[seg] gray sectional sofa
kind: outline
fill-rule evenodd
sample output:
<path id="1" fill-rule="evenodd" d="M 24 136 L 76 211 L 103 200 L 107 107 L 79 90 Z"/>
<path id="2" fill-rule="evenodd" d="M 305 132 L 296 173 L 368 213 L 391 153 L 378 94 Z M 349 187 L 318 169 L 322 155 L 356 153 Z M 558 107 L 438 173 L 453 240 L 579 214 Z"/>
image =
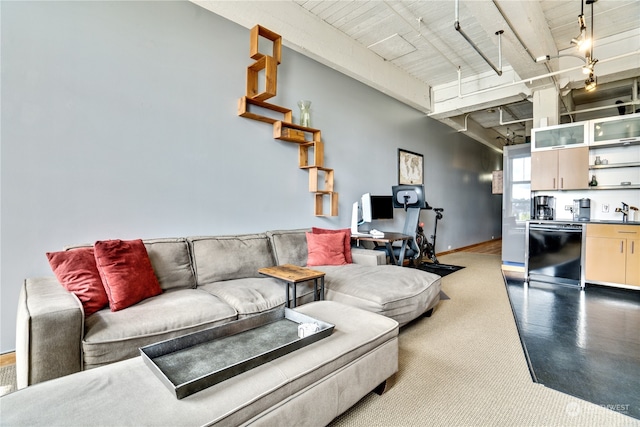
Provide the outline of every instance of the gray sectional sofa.
<path id="1" fill-rule="evenodd" d="M 284 264 L 306 265 L 307 257 L 306 230 L 284 230 L 253 234 L 144 240 L 152 266 L 163 292 L 120 311 L 113 312 L 105 308 L 85 318 L 82 305 L 76 296 L 63 288 L 54 277 L 30 278 L 25 280 L 18 300 L 16 364 L 19 388 L 138 356 L 139 347 L 281 307 L 286 303 L 285 284 L 276 279 L 260 276 L 258 268 Z M 389 265 L 379 265 L 370 254 L 353 250 L 353 264 L 311 267 L 325 272 L 325 299 L 384 315 L 403 325 L 431 310 L 438 304 L 440 293 L 440 277 L 420 270 Z M 297 287 L 297 305 L 313 301 L 313 283 L 302 283 Z"/>

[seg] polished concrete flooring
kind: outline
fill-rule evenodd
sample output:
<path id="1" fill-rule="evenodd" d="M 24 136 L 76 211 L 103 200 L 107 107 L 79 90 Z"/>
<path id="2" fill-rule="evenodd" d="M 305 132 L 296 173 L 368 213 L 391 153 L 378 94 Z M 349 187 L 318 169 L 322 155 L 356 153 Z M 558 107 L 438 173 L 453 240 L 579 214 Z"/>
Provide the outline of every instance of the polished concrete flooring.
<path id="1" fill-rule="evenodd" d="M 588 285 L 583 292 L 578 286 L 572 286 L 534 282 L 523 284 L 523 273 L 504 271 L 505 282 L 533 379 L 546 386 L 619 412 L 640 420 L 640 291 Z"/>

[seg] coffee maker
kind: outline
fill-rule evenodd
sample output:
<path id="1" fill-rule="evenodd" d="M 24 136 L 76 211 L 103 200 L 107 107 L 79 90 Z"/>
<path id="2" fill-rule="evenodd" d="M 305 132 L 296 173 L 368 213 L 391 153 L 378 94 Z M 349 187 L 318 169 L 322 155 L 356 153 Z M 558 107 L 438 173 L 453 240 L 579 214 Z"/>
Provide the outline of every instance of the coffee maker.
<path id="1" fill-rule="evenodd" d="M 543 220 L 553 220 L 555 211 L 555 198 L 552 196 L 540 195 L 534 197 L 533 209 L 533 215 L 534 219 Z"/>
<path id="2" fill-rule="evenodd" d="M 590 198 L 583 198 L 581 199 L 574 199 L 573 210 L 572 208 L 573 216 L 573 221 L 590 221 Z"/>

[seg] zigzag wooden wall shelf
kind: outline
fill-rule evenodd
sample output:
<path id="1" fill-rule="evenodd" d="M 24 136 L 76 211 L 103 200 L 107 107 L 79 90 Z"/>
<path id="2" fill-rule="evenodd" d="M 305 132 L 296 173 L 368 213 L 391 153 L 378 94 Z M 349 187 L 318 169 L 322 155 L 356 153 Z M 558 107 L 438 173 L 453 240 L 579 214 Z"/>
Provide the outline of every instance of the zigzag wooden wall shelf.
<path id="1" fill-rule="evenodd" d="M 309 191 L 314 194 L 314 215 L 319 216 L 338 216 L 338 193 L 333 191 L 334 185 L 334 170 L 324 167 L 324 145 L 321 138 L 321 130 L 297 125 L 292 122 L 292 110 L 265 102 L 266 100 L 275 96 L 277 92 L 277 65 L 281 63 L 281 36 L 257 24 L 250 30 L 250 57 L 256 61 L 247 68 L 246 95 L 240 98 L 238 105 L 238 115 L 247 118 L 271 124 L 273 128 L 273 138 L 279 140 L 297 144 L 299 151 L 299 160 L 298 167 L 309 171 Z M 272 42 L 273 50 L 271 56 L 259 52 L 259 42 L 261 36 Z M 260 75 L 264 74 L 264 90 L 260 91 Z M 325 215 L 325 203 L 329 212 Z"/>

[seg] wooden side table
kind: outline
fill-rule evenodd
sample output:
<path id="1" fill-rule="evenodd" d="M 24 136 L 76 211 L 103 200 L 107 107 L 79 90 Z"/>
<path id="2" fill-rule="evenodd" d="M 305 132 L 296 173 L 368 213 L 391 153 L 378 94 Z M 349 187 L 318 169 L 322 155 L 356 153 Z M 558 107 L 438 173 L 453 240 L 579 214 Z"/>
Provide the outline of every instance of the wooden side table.
<path id="1" fill-rule="evenodd" d="M 296 308 L 296 284 L 304 281 L 314 280 L 314 301 L 319 299 L 324 301 L 324 272 L 289 264 L 262 268 L 257 271 L 261 274 L 278 279 L 287 283 L 286 292 L 286 307 L 291 308 L 290 300 L 289 298 L 290 294 L 289 287 L 293 287 L 293 302 L 292 306 Z M 318 292 L 318 281 L 320 281 L 320 292 Z"/>

